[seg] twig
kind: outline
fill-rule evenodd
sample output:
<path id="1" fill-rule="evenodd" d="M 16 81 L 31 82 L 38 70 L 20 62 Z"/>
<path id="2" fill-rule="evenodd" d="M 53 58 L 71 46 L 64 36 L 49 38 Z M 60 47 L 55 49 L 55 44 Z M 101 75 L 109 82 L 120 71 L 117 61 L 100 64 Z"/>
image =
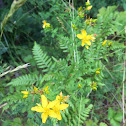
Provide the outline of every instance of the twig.
<path id="1" fill-rule="evenodd" d="M 123 78 L 123 83 L 122 96 L 122 100 L 123 114 L 123 125 L 125 125 L 125 91 L 124 93 L 125 85 L 125 73 L 126 59 L 126 49 L 125 47 L 125 52 L 124 65 Z M 125 39 L 124 45 L 126 46 L 126 41 Z M 126 32 L 126 25 L 125 27 L 125 34 Z"/>
<path id="2" fill-rule="evenodd" d="M 0 105 L 0 108 L 2 108 L 7 105 L 7 103 L 3 103 L 5 104 Z"/>
<path id="3" fill-rule="evenodd" d="M 26 68 L 29 66 L 30 66 L 28 62 L 27 64 L 21 65 L 12 70 L 9 70 L 1 74 L 0 73 L 0 77 L 1 77 L 9 73 L 11 73 L 17 71 L 21 69 Z"/>

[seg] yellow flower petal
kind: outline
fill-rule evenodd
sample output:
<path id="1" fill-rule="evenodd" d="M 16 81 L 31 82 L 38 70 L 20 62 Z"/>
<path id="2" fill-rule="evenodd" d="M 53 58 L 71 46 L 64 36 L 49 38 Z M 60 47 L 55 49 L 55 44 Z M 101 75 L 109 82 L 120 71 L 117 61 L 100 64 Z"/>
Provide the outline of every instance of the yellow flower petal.
<path id="1" fill-rule="evenodd" d="M 49 112 L 49 116 L 55 118 L 57 118 L 57 115 L 54 110 L 50 110 Z"/>
<path id="2" fill-rule="evenodd" d="M 95 87 L 91 88 L 94 90 L 97 90 L 97 88 Z"/>
<path id="3" fill-rule="evenodd" d="M 23 98 L 27 98 L 28 96 L 29 95 L 24 95 Z"/>
<path id="4" fill-rule="evenodd" d="M 55 101 L 49 102 L 49 105 L 48 103 L 47 108 L 53 108 L 57 103 L 56 99 Z"/>
<path id="5" fill-rule="evenodd" d="M 89 49 L 89 46 L 86 46 L 86 49 Z"/>
<path id="6" fill-rule="evenodd" d="M 46 23 L 46 27 L 50 27 L 50 24 L 48 23 Z"/>
<path id="7" fill-rule="evenodd" d="M 82 30 L 81 32 L 84 38 L 85 37 L 86 37 L 87 34 L 85 30 Z"/>
<path id="8" fill-rule="evenodd" d="M 43 95 L 41 95 L 41 102 L 43 107 L 46 107 L 48 104 L 47 98 Z"/>
<path id="9" fill-rule="evenodd" d="M 93 6 L 89 6 L 85 9 L 89 11 L 90 11 L 92 7 Z"/>
<path id="10" fill-rule="evenodd" d="M 45 19 L 43 22 L 43 28 L 50 27 L 50 23 L 46 23 Z"/>
<path id="11" fill-rule="evenodd" d="M 91 35 L 87 35 L 87 39 L 91 39 L 92 41 L 92 36 Z"/>
<path id="12" fill-rule="evenodd" d="M 105 40 L 102 44 L 103 47 L 106 43 L 108 41 L 106 40 Z"/>
<path id="13" fill-rule="evenodd" d="M 42 122 L 45 123 L 48 117 L 48 113 L 44 112 L 46 113 L 43 113 L 41 114 Z"/>
<path id="14" fill-rule="evenodd" d="M 90 1 L 88 0 L 87 0 L 86 5 L 87 6 L 91 5 L 90 4 Z"/>
<path id="15" fill-rule="evenodd" d="M 37 106 L 42 107 L 41 104 L 37 103 L 36 102 Z"/>
<path id="16" fill-rule="evenodd" d="M 62 119 L 61 114 L 60 110 L 59 112 L 58 110 L 56 114 L 57 114 L 57 119 L 60 120 Z"/>
<path id="17" fill-rule="evenodd" d="M 57 107 L 59 110 L 63 110 L 66 109 L 69 105 L 70 104 L 61 104 Z"/>
<path id="18" fill-rule="evenodd" d="M 108 45 L 110 46 L 112 42 L 109 42 Z"/>
<path id="19" fill-rule="evenodd" d="M 91 45 L 91 41 L 88 40 L 84 42 L 88 44 L 86 45 Z"/>
<path id="20" fill-rule="evenodd" d="M 81 46 L 83 47 L 85 44 L 85 40 L 82 40 L 82 42 Z"/>
<path id="21" fill-rule="evenodd" d="M 78 9 L 79 13 L 82 9 L 82 6 Z"/>
<path id="22" fill-rule="evenodd" d="M 46 23 L 45 19 L 43 22 L 44 26 Z"/>
<path id="23" fill-rule="evenodd" d="M 78 88 L 81 88 L 81 84 L 80 85 L 79 83 Z"/>
<path id="24" fill-rule="evenodd" d="M 92 35 L 87 35 L 87 39 L 89 39 L 93 41 L 94 42 L 95 41 L 95 37 L 90 36 Z"/>
<path id="25" fill-rule="evenodd" d="M 34 106 L 36 107 L 32 107 L 31 110 L 34 111 L 40 112 L 44 112 L 44 109 L 43 108 L 39 106 Z"/>
<path id="26" fill-rule="evenodd" d="M 38 91 L 38 90 L 34 85 L 34 91 Z"/>
<path id="27" fill-rule="evenodd" d="M 58 94 L 56 97 L 56 100 L 60 100 L 60 96 Z"/>
<path id="28" fill-rule="evenodd" d="M 94 42 L 96 38 L 94 37 L 93 37 L 90 39 Z"/>
<path id="29" fill-rule="evenodd" d="M 97 74 L 101 73 L 99 72 L 101 71 L 96 71 Z"/>
<path id="30" fill-rule="evenodd" d="M 43 25 L 43 27 L 44 29 L 46 25 Z"/>
<path id="31" fill-rule="evenodd" d="M 46 91 L 47 91 L 49 87 L 50 86 L 45 86 L 47 87 L 43 90 Z"/>
<path id="32" fill-rule="evenodd" d="M 29 92 L 27 91 L 21 91 L 21 93 L 25 94 L 29 94 Z"/>
<path id="33" fill-rule="evenodd" d="M 84 38 L 82 34 L 77 34 L 77 36 L 79 39 L 83 39 Z"/>

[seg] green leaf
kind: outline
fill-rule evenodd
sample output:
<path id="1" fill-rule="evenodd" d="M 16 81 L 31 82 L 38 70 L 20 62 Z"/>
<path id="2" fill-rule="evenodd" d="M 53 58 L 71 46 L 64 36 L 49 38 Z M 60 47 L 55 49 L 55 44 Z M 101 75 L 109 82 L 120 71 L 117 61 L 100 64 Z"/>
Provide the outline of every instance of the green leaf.
<path id="1" fill-rule="evenodd" d="M 114 119 L 113 118 L 115 114 L 115 111 L 111 108 L 109 108 L 108 113 L 108 120 Z"/>
<path id="2" fill-rule="evenodd" d="M 111 125 L 114 126 L 121 126 L 119 125 L 121 124 L 113 119 L 111 119 L 110 122 Z"/>
<path id="3" fill-rule="evenodd" d="M 87 126 L 97 126 L 96 122 L 95 122 L 92 120 L 87 120 L 89 121 L 85 121 L 86 125 Z"/>
<path id="4" fill-rule="evenodd" d="M 123 114 L 122 113 L 118 113 L 114 116 L 114 120 L 119 121 L 117 122 L 121 122 L 123 118 Z"/>
<path id="5" fill-rule="evenodd" d="M 108 126 L 108 125 L 102 122 L 101 122 L 99 126 Z"/>
<path id="6" fill-rule="evenodd" d="M 42 51 L 40 45 L 39 45 L 35 42 L 33 49 L 33 54 L 34 58 L 37 63 L 37 64 L 39 67 L 40 69 L 41 67 L 43 72 L 47 72 L 52 69 L 52 65 L 54 67 L 52 63 L 51 58 L 48 57 L 47 54 Z"/>

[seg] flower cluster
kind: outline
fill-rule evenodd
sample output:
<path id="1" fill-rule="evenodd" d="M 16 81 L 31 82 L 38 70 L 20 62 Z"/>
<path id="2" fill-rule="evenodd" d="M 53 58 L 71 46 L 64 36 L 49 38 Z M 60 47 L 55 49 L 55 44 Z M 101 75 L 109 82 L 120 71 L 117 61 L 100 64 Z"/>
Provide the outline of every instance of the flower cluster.
<path id="1" fill-rule="evenodd" d="M 82 29 L 81 34 L 77 34 L 77 37 L 80 39 L 82 39 L 82 44 L 81 45 L 82 47 L 86 44 L 90 46 L 91 45 L 91 41 L 90 41 L 91 39 L 94 43 L 95 37 L 90 36 L 92 35 L 87 35 L 86 31 L 84 29 L 83 31 Z"/>
<path id="2" fill-rule="evenodd" d="M 85 20 L 87 21 L 85 21 L 87 25 L 95 25 L 97 23 L 94 23 L 98 20 L 97 19 L 93 19 L 89 17 L 89 18 Z"/>
<path id="3" fill-rule="evenodd" d="M 50 23 L 47 23 L 44 19 L 43 24 L 43 28 L 47 28 L 50 27 Z"/>
<path id="4" fill-rule="evenodd" d="M 89 0 L 87 0 L 86 5 L 86 7 L 87 5 L 86 10 L 90 11 L 92 7 Z"/>
<path id="5" fill-rule="evenodd" d="M 76 25 L 73 25 L 72 23 L 72 26 L 76 31 L 77 29 Z"/>
<path id="6" fill-rule="evenodd" d="M 96 73 L 97 74 L 101 73 L 100 72 L 100 68 L 97 68 Z"/>
<path id="7" fill-rule="evenodd" d="M 20 92 L 24 94 L 23 98 L 27 98 L 29 93 L 28 91 L 22 91 Z"/>
<path id="8" fill-rule="evenodd" d="M 48 90 L 49 86 L 46 86 L 46 88 L 44 90 L 45 93 L 48 94 L 51 92 Z"/>
<path id="9" fill-rule="evenodd" d="M 79 83 L 78 88 L 81 88 L 81 84 L 80 85 Z"/>
<path id="10" fill-rule="evenodd" d="M 89 86 L 94 90 L 97 90 L 97 84 L 98 83 L 94 82 Z"/>
<path id="11" fill-rule="evenodd" d="M 102 44 L 102 46 L 106 46 L 104 45 L 106 44 L 108 40 L 105 40 Z M 109 42 L 108 45 L 111 46 L 111 43 L 113 42 Z"/>
<path id="12" fill-rule="evenodd" d="M 60 110 L 64 110 L 70 105 L 66 104 L 65 103 L 66 99 L 70 96 L 64 96 L 63 98 L 62 93 L 61 91 L 60 95 L 58 95 L 54 101 L 48 101 L 46 97 L 44 96 L 46 95 L 41 95 L 41 104 L 35 103 L 38 105 L 36 106 L 31 108 L 32 111 L 36 111 L 40 113 L 41 113 L 42 122 L 45 123 L 48 117 L 49 116 L 53 118 L 58 118 L 56 119 L 60 120 L 62 119 Z"/>
<path id="13" fill-rule="evenodd" d="M 27 98 L 29 94 L 33 94 L 33 95 L 38 93 L 43 94 L 44 93 L 45 94 L 49 94 L 51 92 L 48 90 L 49 86 L 46 86 L 45 89 L 42 89 L 38 90 L 38 88 L 34 86 L 33 85 L 34 88 L 30 91 L 22 91 L 20 92 L 24 94 L 23 98 Z"/>

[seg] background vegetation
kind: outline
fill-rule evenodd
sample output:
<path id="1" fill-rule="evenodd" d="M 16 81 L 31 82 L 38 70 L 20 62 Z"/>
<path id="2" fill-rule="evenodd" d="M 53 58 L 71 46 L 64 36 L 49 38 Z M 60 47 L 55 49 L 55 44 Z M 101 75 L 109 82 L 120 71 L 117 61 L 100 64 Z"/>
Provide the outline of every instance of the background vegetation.
<path id="1" fill-rule="evenodd" d="M 71 1 L 63 0 L 53 0 L 49 1 L 45 0 L 18 0 L 21 4 L 12 4 L 14 0 L 2 0 L 0 6 L 0 13 L 1 33 L 3 32 L 0 38 L 0 73 L 1 71 L 0 80 L 0 125 L 5 126 L 25 126 L 30 125 L 37 126 L 44 125 L 75 126 L 83 126 L 81 125 L 90 126 L 116 126 L 125 125 L 125 116 L 126 110 L 124 105 L 126 97 L 124 84 L 125 82 L 125 61 L 126 29 L 126 1 L 124 0 L 116 1 L 118 0 L 98 0 L 96 1 L 90 0 L 92 7 L 91 11 L 86 10 L 86 0 L 75 0 Z M 35 86 L 39 90 L 44 89 L 49 85 L 49 93 L 45 94 L 49 100 L 54 100 L 57 95 L 62 91 L 64 96 L 70 95 L 68 102 L 69 106 L 62 115 L 62 120 L 60 121 L 48 118 L 46 123 L 42 125 L 41 117 L 39 113 L 31 111 L 31 107 L 35 106 L 35 104 L 40 102 L 40 98 L 39 94 L 35 94 L 33 103 L 33 94 L 30 95 L 24 100 L 21 91 L 33 91 Z M 95 41 L 91 40 L 92 45 L 86 48 L 87 44 L 82 47 L 81 45 L 81 41 L 77 36 L 82 30 L 86 30 L 87 34 L 96 38 Z M 51 26 L 43 29 L 43 21 L 46 20 Z M 11 6 L 14 10 L 10 10 Z M 105 39 L 107 41 L 104 45 Z M 10 14 L 8 18 L 7 14 Z"/>

